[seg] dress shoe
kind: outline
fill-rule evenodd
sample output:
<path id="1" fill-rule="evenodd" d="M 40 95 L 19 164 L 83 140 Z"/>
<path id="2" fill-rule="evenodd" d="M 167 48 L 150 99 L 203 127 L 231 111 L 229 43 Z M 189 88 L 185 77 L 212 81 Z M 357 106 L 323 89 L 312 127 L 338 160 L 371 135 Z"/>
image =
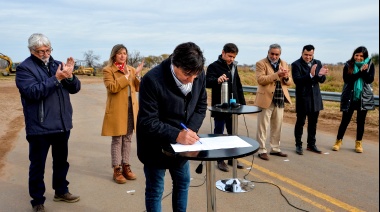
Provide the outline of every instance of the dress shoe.
<path id="1" fill-rule="evenodd" d="M 229 169 L 227 165 L 224 161 L 218 161 L 217 163 L 218 167 L 221 171 L 228 172 L 229 172 Z"/>
<path id="2" fill-rule="evenodd" d="M 287 157 L 287 154 L 280 152 L 270 152 L 270 155 L 273 155 L 283 157 Z"/>
<path id="3" fill-rule="evenodd" d="M 316 145 L 310 145 L 312 146 L 307 146 L 307 150 L 320 154 L 322 154 L 322 151 L 318 149 Z"/>
<path id="4" fill-rule="evenodd" d="M 303 150 L 302 146 L 296 146 L 296 153 L 300 155 L 303 155 Z"/>
<path id="5" fill-rule="evenodd" d="M 268 162 L 269 158 L 267 154 L 268 153 L 261 153 L 257 155 L 259 156 L 258 157 L 262 159 L 263 160 L 267 160 Z"/>
<path id="6" fill-rule="evenodd" d="M 237 167 L 238 169 L 242 169 L 245 167 L 237 160 L 236 159 L 237 163 Z M 228 165 L 232 166 L 233 165 L 233 161 L 232 160 L 228 160 Z"/>

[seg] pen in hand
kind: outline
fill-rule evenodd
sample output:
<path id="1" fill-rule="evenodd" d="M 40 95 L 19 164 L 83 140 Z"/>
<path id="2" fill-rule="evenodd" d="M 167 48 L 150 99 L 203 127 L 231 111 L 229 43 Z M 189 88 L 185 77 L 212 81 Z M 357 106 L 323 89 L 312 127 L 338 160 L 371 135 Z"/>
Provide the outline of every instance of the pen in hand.
<path id="1" fill-rule="evenodd" d="M 186 127 L 187 126 L 182 123 L 180 123 L 180 124 L 184 130 L 188 131 L 190 130 Z"/>
<path id="2" fill-rule="evenodd" d="M 181 123 L 180 124 L 181 126 L 184 130 L 189 131 L 189 130 L 185 124 Z M 201 143 L 201 144 L 203 143 L 199 140 L 198 139 L 199 143 Z"/>

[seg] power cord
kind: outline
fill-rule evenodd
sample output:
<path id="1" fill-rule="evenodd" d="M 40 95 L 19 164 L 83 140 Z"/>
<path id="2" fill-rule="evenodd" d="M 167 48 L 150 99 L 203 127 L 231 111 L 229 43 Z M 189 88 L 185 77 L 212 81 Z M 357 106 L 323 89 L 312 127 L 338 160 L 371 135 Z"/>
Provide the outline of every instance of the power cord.
<path id="1" fill-rule="evenodd" d="M 247 137 L 249 137 L 249 133 L 246 121 L 244 114 L 243 115 L 244 121 L 246 129 L 247 135 Z"/>
<path id="2" fill-rule="evenodd" d="M 281 195 L 286 201 L 288 204 L 289 205 L 294 208 L 301 211 L 308 212 L 307 210 L 300 208 L 290 203 L 288 199 L 286 198 L 281 189 L 278 185 L 275 184 L 270 182 L 261 181 L 257 181 L 251 180 L 253 181 L 248 180 L 248 181 L 256 183 L 264 183 L 272 185 L 278 188 Z M 252 155 L 251 167 L 249 171 L 246 175 L 243 176 L 244 179 L 247 180 L 246 177 L 251 171 L 253 167 L 254 155 Z"/>

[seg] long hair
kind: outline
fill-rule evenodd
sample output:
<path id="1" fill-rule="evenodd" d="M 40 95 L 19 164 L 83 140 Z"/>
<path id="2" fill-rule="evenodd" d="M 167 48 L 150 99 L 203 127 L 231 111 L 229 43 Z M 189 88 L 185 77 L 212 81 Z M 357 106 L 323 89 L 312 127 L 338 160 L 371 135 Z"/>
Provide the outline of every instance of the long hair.
<path id="1" fill-rule="evenodd" d="M 112 66 L 116 60 L 116 55 L 121 49 L 125 49 L 127 54 L 127 58 L 126 65 L 128 62 L 128 51 L 126 47 L 122 44 L 116 44 L 112 49 L 111 51 L 110 58 L 109 58 L 107 66 Z"/>
<path id="2" fill-rule="evenodd" d="M 348 74 L 352 74 L 354 70 L 354 66 L 355 62 L 354 55 L 358 53 L 363 53 L 364 59 L 368 58 L 368 52 L 367 48 L 363 46 L 359 46 L 359 47 L 355 49 L 350 60 L 348 62 Z"/>

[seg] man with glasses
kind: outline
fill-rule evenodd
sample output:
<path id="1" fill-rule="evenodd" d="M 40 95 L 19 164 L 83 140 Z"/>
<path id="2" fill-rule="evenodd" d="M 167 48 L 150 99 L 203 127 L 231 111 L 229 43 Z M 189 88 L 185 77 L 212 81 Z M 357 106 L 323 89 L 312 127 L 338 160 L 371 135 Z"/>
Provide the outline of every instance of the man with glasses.
<path id="1" fill-rule="evenodd" d="M 69 168 L 68 157 L 68 142 L 72 126 L 72 115 L 73 111 L 69 95 L 79 92 L 81 84 L 78 78 L 72 74 L 74 63 L 74 59 L 70 56 L 65 63 L 56 60 L 50 55 L 52 50 L 51 44 L 48 38 L 44 34 L 36 33 L 30 36 L 28 40 L 28 47 L 31 55 L 22 62 L 16 69 L 16 84 L 20 93 L 25 119 L 26 138 L 29 143 L 29 158 L 30 162 L 29 171 L 29 193 L 32 198 L 31 203 L 34 211 L 44 211 L 45 193 L 45 186 L 44 179 L 45 165 L 50 146 L 52 147 L 53 169 L 53 173 L 52 186 L 55 191 L 54 201 L 75 202 L 79 201 L 79 197 L 70 193 L 68 187 L 69 182 L 66 179 Z"/>
<path id="2" fill-rule="evenodd" d="M 258 87 L 254 104 L 262 109 L 262 112 L 258 113 L 257 118 L 257 141 L 259 142 L 260 146 L 258 153 L 259 158 L 266 160 L 270 160 L 265 145 L 267 137 L 267 130 L 270 125 L 270 142 L 271 150 L 269 154 L 274 156 L 287 157 L 287 154 L 281 152 L 280 147 L 280 139 L 282 127 L 284 108 L 285 103 L 291 103 L 291 99 L 288 90 L 288 88 L 292 83 L 291 75 L 288 69 L 288 65 L 285 61 L 280 59 L 281 51 L 281 46 L 278 44 L 273 44 L 269 46 L 267 57 L 261 60 L 256 63 L 256 76 L 258 84 Z"/>
<path id="3" fill-rule="evenodd" d="M 191 42 L 181 44 L 176 47 L 170 57 L 154 68 L 145 74 L 140 83 L 139 98 L 139 109 L 137 121 L 137 154 L 139 159 L 144 165 L 144 171 L 146 180 L 145 199 L 146 211 L 162 211 L 161 206 L 161 202 L 164 189 L 164 181 L 166 170 L 168 169 L 172 179 L 172 211 L 186 211 L 190 178 L 189 162 L 187 160 L 175 157 L 169 157 L 162 152 L 162 148 L 171 144 L 179 143 L 185 145 L 191 145 L 199 140 L 197 133 L 201 126 L 206 114 L 207 104 L 207 98 L 204 68 L 205 59 L 201 50 L 197 45 Z"/>

